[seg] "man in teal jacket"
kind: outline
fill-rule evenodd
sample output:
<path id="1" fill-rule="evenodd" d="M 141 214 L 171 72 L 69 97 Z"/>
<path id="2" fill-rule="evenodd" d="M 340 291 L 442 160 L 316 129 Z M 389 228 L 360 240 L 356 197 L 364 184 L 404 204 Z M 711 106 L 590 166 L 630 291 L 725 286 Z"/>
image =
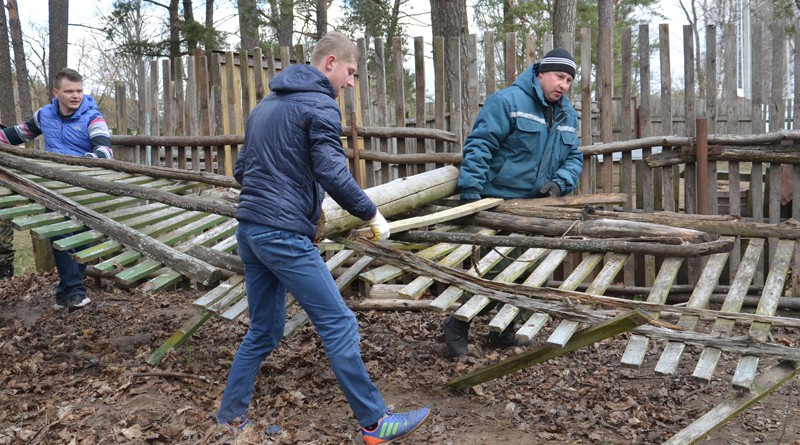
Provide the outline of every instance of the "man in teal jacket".
<path id="1" fill-rule="evenodd" d="M 570 193 L 576 189 L 582 169 L 583 159 L 577 134 L 578 115 L 566 94 L 576 74 L 576 64 L 568 51 L 557 47 L 546 54 L 540 63 L 534 64 L 518 77 L 514 84 L 490 96 L 478 114 L 472 130 L 465 143 L 458 184 L 461 200 L 468 201 L 489 197 L 512 199 L 562 196 Z M 469 323 L 448 316 L 444 325 L 447 349 L 453 357 L 467 354 Z M 501 347 L 515 345 L 513 324 L 505 331 L 489 338 L 493 345 Z"/>

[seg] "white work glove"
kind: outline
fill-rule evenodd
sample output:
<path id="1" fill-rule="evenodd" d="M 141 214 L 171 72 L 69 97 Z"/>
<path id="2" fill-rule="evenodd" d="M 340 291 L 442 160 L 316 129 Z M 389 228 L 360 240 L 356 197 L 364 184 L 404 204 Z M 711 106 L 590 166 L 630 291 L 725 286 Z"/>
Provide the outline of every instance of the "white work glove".
<path id="1" fill-rule="evenodd" d="M 389 223 L 378 210 L 375 215 L 368 223 L 369 226 L 373 233 L 373 240 L 376 241 L 385 240 L 389 238 L 390 234 L 390 230 Z"/>

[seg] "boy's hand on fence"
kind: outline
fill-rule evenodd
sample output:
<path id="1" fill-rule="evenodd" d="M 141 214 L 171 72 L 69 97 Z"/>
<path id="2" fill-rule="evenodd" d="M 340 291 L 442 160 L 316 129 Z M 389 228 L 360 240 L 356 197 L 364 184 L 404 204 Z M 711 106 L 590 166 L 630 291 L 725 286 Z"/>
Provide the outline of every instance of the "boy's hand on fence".
<path id="1" fill-rule="evenodd" d="M 369 227 L 372 231 L 373 237 L 371 238 L 375 241 L 378 241 L 388 239 L 390 235 L 390 227 L 387 221 L 379 211 L 377 211 L 375 216 L 368 222 Z"/>

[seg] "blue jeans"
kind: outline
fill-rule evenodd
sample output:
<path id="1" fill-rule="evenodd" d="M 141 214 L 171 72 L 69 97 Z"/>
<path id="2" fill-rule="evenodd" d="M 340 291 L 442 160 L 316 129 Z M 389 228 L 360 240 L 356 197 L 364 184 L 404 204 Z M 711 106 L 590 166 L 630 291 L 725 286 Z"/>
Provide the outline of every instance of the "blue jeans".
<path id="1" fill-rule="evenodd" d="M 52 250 L 54 259 L 60 280 L 55 292 L 57 302 L 66 302 L 68 298 L 74 295 L 86 296 L 86 292 L 84 284 L 84 273 L 86 268 L 86 264 L 80 264 L 72 257 L 76 250 L 72 249 L 61 251 L 53 247 Z M 73 233 L 55 236 L 50 238 L 51 246 L 53 242 L 67 237 L 73 235 Z"/>
<path id="2" fill-rule="evenodd" d="M 250 323 L 249 328 L 234 358 L 217 417 L 220 422 L 243 421 L 253 394 L 255 379 L 262 362 L 277 346 L 283 335 L 286 312 L 285 308 L 286 292 L 290 292 L 307 313 L 323 342 L 329 361 L 340 386 L 360 425 L 367 426 L 377 423 L 388 409 L 379 390 L 371 381 L 361 357 L 358 325 L 354 315 L 345 304 L 332 277 L 318 251 L 309 238 L 298 233 L 240 221 L 237 230 L 238 250 L 245 267 L 246 286 Z"/>

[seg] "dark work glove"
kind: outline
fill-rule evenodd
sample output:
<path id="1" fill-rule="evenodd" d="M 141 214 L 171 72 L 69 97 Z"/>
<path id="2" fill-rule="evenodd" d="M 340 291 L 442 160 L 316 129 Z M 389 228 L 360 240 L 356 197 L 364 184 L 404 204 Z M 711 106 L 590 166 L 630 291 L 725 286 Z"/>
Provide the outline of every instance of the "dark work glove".
<path id="1" fill-rule="evenodd" d="M 561 194 L 561 190 L 557 183 L 551 181 L 551 182 L 546 183 L 540 191 L 540 194 L 549 196 L 550 197 L 559 197 Z"/>
<path id="2" fill-rule="evenodd" d="M 476 191 L 472 190 L 465 190 L 460 193 L 460 200 L 465 203 L 475 201 L 481 199 L 480 193 Z"/>

